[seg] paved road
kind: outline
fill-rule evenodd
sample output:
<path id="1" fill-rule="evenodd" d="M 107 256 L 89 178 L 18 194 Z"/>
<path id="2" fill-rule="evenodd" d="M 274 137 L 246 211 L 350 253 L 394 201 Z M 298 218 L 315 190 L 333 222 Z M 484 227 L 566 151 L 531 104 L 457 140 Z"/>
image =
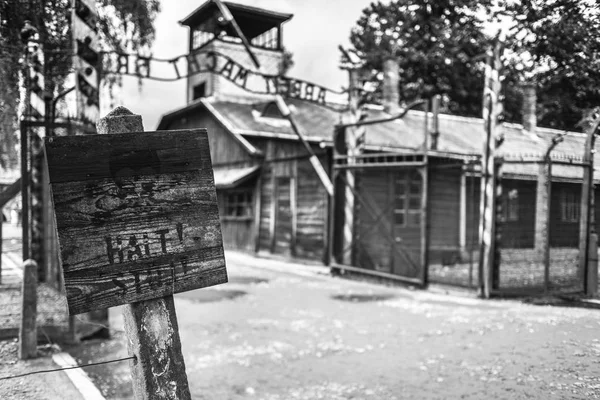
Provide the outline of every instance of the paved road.
<path id="1" fill-rule="evenodd" d="M 375 285 L 325 276 L 323 268 L 293 265 L 278 261 L 259 259 L 236 253 L 227 253 L 230 283 L 216 288 L 199 290 L 175 296 L 189 383 L 194 399 L 262 399 L 273 400 L 306 399 L 565 399 L 600 398 L 600 310 L 527 305 L 512 301 L 483 301 L 472 298 Z M 127 362 L 85 368 L 108 398 L 130 398 L 129 368 Z M 83 362 L 120 357 L 126 355 L 124 335 L 117 331 L 111 341 L 91 341 L 70 351 Z M 113 328 L 123 329 L 119 308 L 111 313 Z"/>

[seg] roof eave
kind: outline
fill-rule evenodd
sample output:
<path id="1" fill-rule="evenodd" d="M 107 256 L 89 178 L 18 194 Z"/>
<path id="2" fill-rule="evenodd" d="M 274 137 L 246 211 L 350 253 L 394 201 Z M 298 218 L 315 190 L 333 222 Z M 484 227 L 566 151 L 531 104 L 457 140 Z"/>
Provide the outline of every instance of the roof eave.
<path id="1" fill-rule="evenodd" d="M 223 3 L 231 10 L 240 10 L 252 12 L 259 14 L 262 16 L 279 20 L 279 23 L 284 23 L 293 18 L 293 14 L 289 13 L 284 13 L 241 4 L 225 1 Z M 184 18 L 179 21 L 179 25 L 190 26 L 198 14 L 202 12 L 214 2 L 209 0 L 202 4 Z"/>

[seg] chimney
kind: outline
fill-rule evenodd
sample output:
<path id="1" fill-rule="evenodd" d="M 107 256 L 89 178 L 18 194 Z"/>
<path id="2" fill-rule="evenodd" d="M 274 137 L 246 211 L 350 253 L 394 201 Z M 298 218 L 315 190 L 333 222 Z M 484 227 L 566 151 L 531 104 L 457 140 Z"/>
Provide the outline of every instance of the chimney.
<path id="1" fill-rule="evenodd" d="M 399 105 L 399 66 L 397 62 L 394 58 L 389 58 L 383 61 L 383 101 L 384 111 L 390 114 L 397 114 L 400 108 Z"/>
<path id="2" fill-rule="evenodd" d="M 535 133 L 537 125 L 536 109 L 537 97 L 535 84 L 527 83 L 522 86 L 523 97 L 522 114 L 522 123 L 524 131 L 531 133 Z"/>
<path id="3" fill-rule="evenodd" d="M 433 150 L 438 150 L 439 126 L 439 115 L 441 99 L 441 95 L 435 95 L 432 100 L 432 106 L 433 125 L 432 130 L 430 133 L 431 138 L 430 149 Z"/>

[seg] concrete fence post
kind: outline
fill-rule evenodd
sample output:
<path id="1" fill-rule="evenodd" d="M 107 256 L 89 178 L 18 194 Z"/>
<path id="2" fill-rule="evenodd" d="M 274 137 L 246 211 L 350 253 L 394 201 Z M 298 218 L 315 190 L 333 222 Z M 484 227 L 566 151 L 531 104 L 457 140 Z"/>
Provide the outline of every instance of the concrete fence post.
<path id="1" fill-rule="evenodd" d="M 598 291 L 598 235 L 595 233 L 591 233 L 589 238 L 588 257 L 588 267 L 587 271 L 586 288 L 586 295 L 593 297 L 597 295 Z"/>
<path id="2" fill-rule="evenodd" d="M 24 262 L 23 269 L 22 294 L 22 310 L 19 334 L 19 359 L 35 358 L 37 351 L 37 329 L 36 325 L 37 309 L 37 263 L 33 260 L 29 259 Z"/>

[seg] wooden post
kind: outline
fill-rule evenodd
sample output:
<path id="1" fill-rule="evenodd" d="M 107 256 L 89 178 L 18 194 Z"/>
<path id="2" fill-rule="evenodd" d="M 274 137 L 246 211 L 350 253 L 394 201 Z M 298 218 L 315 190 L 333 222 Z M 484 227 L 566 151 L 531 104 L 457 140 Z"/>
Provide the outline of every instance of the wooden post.
<path id="1" fill-rule="evenodd" d="M 257 180 L 255 189 L 254 190 L 255 212 L 254 229 L 254 252 L 258 253 L 260 246 L 260 228 L 262 213 L 261 215 L 262 207 L 262 200 L 261 196 L 262 192 L 262 170 Z"/>
<path id="2" fill-rule="evenodd" d="M 297 181 L 298 183 L 297 174 L 297 161 L 295 160 L 293 164 L 294 166 L 294 176 L 290 180 L 290 209 L 292 221 L 292 227 L 290 248 L 290 252 L 292 257 L 296 257 L 297 253 L 296 246 L 297 248 L 297 216 L 298 212 L 297 207 Z"/>
<path id="3" fill-rule="evenodd" d="M 2 260 L 3 230 L 3 209 L 0 205 L 0 284 L 2 284 Z"/>
<path id="4" fill-rule="evenodd" d="M 135 357 L 130 363 L 134 395 L 136 399 L 169 399 L 186 400 L 191 399 L 179 335 L 173 296 L 169 295 L 159 299 L 147 300 L 125 305 L 123 311 L 128 349 L 129 354 Z M 97 132 L 107 134 L 133 132 L 140 132 L 144 130 L 141 115 L 135 115 L 123 107 L 118 107 L 105 117 L 99 120 L 97 126 Z"/>
<path id="5" fill-rule="evenodd" d="M 584 160 L 588 164 L 584 169 L 582 186 L 579 234 L 579 266 L 578 275 L 583 285 L 584 290 L 588 289 L 587 280 L 589 276 L 589 268 L 588 257 L 590 253 L 589 245 L 590 235 L 590 231 L 593 208 L 591 207 L 593 190 L 594 153 L 596 135 L 600 127 L 600 117 L 597 117 L 588 131 L 584 149 Z"/>
<path id="6" fill-rule="evenodd" d="M 428 203 L 429 175 L 428 152 L 430 148 L 429 120 L 428 117 L 431 103 L 428 100 L 424 105 L 425 116 L 424 121 L 424 135 L 423 158 L 424 165 L 420 170 L 422 182 L 421 191 L 421 200 L 420 209 L 421 215 L 420 238 L 421 251 L 420 252 L 421 274 L 420 278 L 422 282 L 423 287 L 426 287 L 428 283 L 428 265 L 429 233 L 428 225 L 429 225 Z M 433 129 L 437 133 L 437 127 Z M 389 185 L 393 189 L 393 183 Z"/>
<path id="7" fill-rule="evenodd" d="M 29 259 L 30 253 L 29 200 L 30 179 L 29 170 L 29 128 L 27 125 L 25 120 L 21 120 L 20 127 L 21 151 L 21 182 L 22 210 L 21 214 L 22 218 L 22 256 L 23 260 Z"/>
<path id="8" fill-rule="evenodd" d="M 37 263 L 33 260 L 29 259 L 24 262 L 23 269 L 22 294 L 22 310 L 19 334 L 19 359 L 35 358 L 37 351 L 37 331 L 36 327 L 37 305 Z"/>

